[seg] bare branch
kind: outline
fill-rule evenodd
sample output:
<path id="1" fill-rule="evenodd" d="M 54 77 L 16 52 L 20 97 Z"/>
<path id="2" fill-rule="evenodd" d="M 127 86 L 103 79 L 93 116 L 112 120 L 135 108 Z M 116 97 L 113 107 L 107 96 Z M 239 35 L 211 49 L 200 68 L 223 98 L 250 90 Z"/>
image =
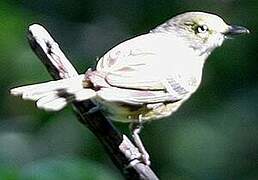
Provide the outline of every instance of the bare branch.
<path id="1" fill-rule="evenodd" d="M 155 174 L 150 167 L 145 165 L 139 160 L 140 154 L 138 150 L 128 138 L 117 130 L 110 121 L 106 119 L 90 100 L 83 102 L 77 102 L 73 103 L 75 112 L 78 116 L 79 121 L 90 129 L 100 141 L 103 145 L 113 162 L 121 172 L 126 179 L 159 180 Z M 29 27 L 28 36 L 28 40 L 32 49 L 41 61 L 46 67 L 48 71 L 54 79 L 62 79 L 77 76 L 78 74 L 73 66 L 66 57 L 57 44 L 46 30 L 45 28 L 38 24 L 34 24 Z"/>

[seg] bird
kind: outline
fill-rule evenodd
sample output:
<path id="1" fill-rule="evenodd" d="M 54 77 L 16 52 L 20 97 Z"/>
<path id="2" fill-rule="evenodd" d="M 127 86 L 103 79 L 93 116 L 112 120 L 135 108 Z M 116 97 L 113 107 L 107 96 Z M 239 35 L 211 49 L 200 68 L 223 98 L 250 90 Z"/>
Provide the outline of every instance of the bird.
<path id="1" fill-rule="evenodd" d="M 130 123 L 133 139 L 142 154 L 142 159 L 148 166 L 150 163 L 149 156 L 143 145 L 139 136 L 143 123 L 148 122 L 170 116 L 174 112 L 197 90 L 201 82 L 203 67 L 209 55 L 227 39 L 232 39 L 233 36 L 251 33 L 246 27 L 234 25 L 229 25 L 219 16 L 211 13 L 203 12 L 185 12 L 174 17 L 146 33 L 127 40 L 114 47 L 98 59 L 96 67 L 93 69 L 89 68 L 85 73 L 71 78 L 24 86 L 11 89 L 10 94 L 17 96 L 22 96 L 23 99 L 35 101 L 38 108 L 48 111 L 58 111 L 64 108 L 69 103 L 76 101 L 92 100 L 108 119 L 115 121 Z"/>

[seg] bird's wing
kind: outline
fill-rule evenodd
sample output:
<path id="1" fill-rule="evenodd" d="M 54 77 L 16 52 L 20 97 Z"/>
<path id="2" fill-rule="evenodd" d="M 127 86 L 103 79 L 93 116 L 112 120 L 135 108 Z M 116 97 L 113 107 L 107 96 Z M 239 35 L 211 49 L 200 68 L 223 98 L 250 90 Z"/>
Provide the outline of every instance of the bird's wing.
<path id="1" fill-rule="evenodd" d="M 181 98 L 174 96 L 167 92 L 163 91 L 144 90 L 130 89 L 121 88 L 115 87 L 109 87 L 107 88 L 101 88 L 98 92 L 97 90 L 97 95 L 103 99 L 110 102 L 119 102 L 136 105 L 151 104 L 155 103 L 174 102 L 181 100 Z"/>
<path id="2" fill-rule="evenodd" d="M 167 102 L 175 102 L 180 100 L 190 93 L 189 92 L 180 81 L 170 78 L 159 79 L 151 76 L 150 77 L 139 74 L 131 77 L 121 75 L 121 76 L 110 74 L 106 76 L 106 80 L 111 86 L 111 88 L 103 88 L 101 93 L 106 97 L 109 97 L 108 100 L 119 101 L 123 101 L 128 103 L 137 104 L 137 103 L 144 104 L 148 103 Z"/>
<path id="3" fill-rule="evenodd" d="M 97 71 L 101 71 L 106 73 L 105 79 L 108 84 L 115 89 L 103 89 L 100 94 L 107 99 L 116 101 L 123 101 L 135 103 L 152 103 L 168 101 L 177 101 L 183 98 L 188 92 L 180 83 L 177 79 L 173 78 L 173 73 L 166 63 L 168 61 L 162 58 L 171 57 L 166 55 L 171 52 L 165 50 L 161 51 L 160 45 L 168 42 L 167 39 L 147 34 L 125 42 L 112 49 L 99 60 L 97 67 Z"/>

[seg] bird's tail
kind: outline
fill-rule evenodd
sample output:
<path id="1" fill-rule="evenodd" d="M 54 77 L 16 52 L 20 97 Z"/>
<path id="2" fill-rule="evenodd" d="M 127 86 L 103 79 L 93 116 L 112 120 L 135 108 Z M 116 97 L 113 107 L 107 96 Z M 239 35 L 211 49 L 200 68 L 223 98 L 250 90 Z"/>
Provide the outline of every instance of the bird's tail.
<path id="1" fill-rule="evenodd" d="M 11 89 L 10 93 L 13 95 L 17 96 L 21 96 L 23 99 L 28 100 L 36 101 L 36 103 L 37 107 L 43 109 L 47 111 L 58 111 L 65 107 L 68 103 L 70 103 L 74 101 L 81 101 L 86 100 L 92 98 L 96 96 L 96 92 L 93 90 L 88 88 L 84 88 L 83 85 L 83 81 L 84 75 L 79 75 L 79 76 L 71 78 L 54 81 L 50 81 L 48 82 L 31 85 L 24 86 Z"/>

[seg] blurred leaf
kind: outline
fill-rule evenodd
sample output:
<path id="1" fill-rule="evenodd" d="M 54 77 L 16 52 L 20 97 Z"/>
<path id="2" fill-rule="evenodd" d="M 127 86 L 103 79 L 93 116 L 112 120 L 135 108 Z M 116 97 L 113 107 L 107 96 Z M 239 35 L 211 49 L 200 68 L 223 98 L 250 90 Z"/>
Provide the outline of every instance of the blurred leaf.
<path id="1" fill-rule="evenodd" d="M 20 180 L 64 180 L 62 179 L 69 180 L 114 180 L 119 179 L 119 176 L 116 174 L 110 169 L 99 164 L 95 163 L 91 161 L 85 161 L 77 159 L 72 159 L 60 158 L 58 159 L 50 159 L 39 161 L 37 161 L 29 165 L 25 166 L 22 170 L 21 176 Z"/>
<path id="2" fill-rule="evenodd" d="M 4 167 L 0 167 L 0 179 L 3 180 L 18 180 L 18 175 L 19 173 L 17 169 Z"/>

